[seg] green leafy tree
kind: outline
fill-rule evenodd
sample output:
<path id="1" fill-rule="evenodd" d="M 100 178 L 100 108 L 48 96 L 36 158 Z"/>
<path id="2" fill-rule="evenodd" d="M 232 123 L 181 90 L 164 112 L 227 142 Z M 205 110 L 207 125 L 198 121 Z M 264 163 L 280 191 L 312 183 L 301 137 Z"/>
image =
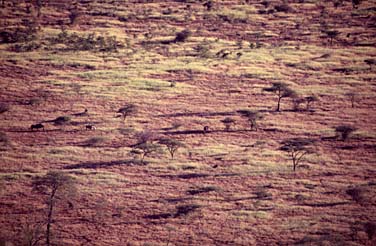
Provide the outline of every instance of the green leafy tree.
<path id="1" fill-rule="evenodd" d="M 282 142 L 281 145 L 280 150 L 285 151 L 288 153 L 293 165 L 293 171 L 295 171 L 298 166 L 301 162 L 303 157 L 314 152 L 312 145 L 315 142 L 311 139 L 297 138 L 291 138 L 293 139 L 288 139 Z"/>
<path id="2" fill-rule="evenodd" d="M 47 209 L 46 228 L 46 245 L 49 246 L 51 245 L 51 227 L 53 223 L 54 211 L 58 201 L 67 200 L 75 194 L 76 190 L 74 179 L 70 176 L 60 171 L 50 171 L 45 175 L 36 177 L 33 181 L 32 185 L 34 190 L 46 196 Z"/>
<path id="3" fill-rule="evenodd" d="M 276 111 L 280 111 L 280 103 L 282 98 L 290 97 L 294 97 L 296 94 L 296 92 L 291 89 L 287 84 L 280 82 L 274 82 L 271 87 L 265 88 L 263 90 L 268 92 L 272 92 L 276 94 L 278 96 L 278 100 L 277 107 Z"/>

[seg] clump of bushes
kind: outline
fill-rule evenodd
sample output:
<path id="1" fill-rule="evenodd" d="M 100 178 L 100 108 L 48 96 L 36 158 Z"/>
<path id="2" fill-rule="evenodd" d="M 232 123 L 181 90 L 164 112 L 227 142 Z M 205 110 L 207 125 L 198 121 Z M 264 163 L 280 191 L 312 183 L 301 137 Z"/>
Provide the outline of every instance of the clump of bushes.
<path id="1" fill-rule="evenodd" d="M 37 37 L 37 26 L 34 22 L 28 21 L 24 21 L 24 26 L 26 27 L 19 27 L 14 29 L 4 30 L 0 32 L 0 43 L 10 43 L 27 42 L 35 40 Z"/>
<path id="2" fill-rule="evenodd" d="M 97 35 L 93 33 L 86 35 L 81 36 L 76 33 L 69 34 L 67 31 L 64 30 L 55 37 L 50 38 L 49 41 L 51 45 L 62 44 L 66 46 L 65 50 L 82 51 L 87 51 L 110 52 L 117 52 L 119 47 L 121 47 L 121 43 L 116 40 L 116 36 L 108 36 L 104 37 L 104 36 Z"/>
<path id="3" fill-rule="evenodd" d="M 28 42 L 30 43 L 20 44 L 16 44 L 10 47 L 10 50 L 14 52 L 28 52 L 39 49 L 41 46 L 39 43 L 35 42 Z"/>

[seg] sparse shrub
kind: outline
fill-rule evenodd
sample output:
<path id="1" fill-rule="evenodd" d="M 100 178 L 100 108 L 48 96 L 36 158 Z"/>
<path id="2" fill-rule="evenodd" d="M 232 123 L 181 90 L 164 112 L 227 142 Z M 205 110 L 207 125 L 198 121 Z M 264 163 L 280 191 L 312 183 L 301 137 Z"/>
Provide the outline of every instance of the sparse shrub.
<path id="1" fill-rule="evenodd" d="M 174 41 L 175 42 L 185 42 L 191 35 L 191 31 L 187 29 L 186 29 L 182 31 L 177 33 L 175 38 Z"/>
<path id="2" fill-rule="evenodd" d="M 135 114 L 137 110 L 136 105 L 132 104 L 128 104 L 118 110 L 117 113 L 120 113 L 122 116 L 124 121 L 127 118 L 125 117 Z"/>
<path id="3" fill-rule="evenodd" d="M 340 125 L 335 128 L 336 135 L 337 137 L 341 136 L 341 139 L 344 141 L 349 138 L 350 134 L 358 129 L 354 127 L 349 125 Z"/>
<path id="4" fill-rule="evenodd" d="M 354 9 L 357 9 L 358 7 L 358 5 L 360 5 L 362 1 L 363 0 L 352 0 L 352 4 Z"/>
<path id="5" fill-rule="evenodd" d="M 254 194 L 255 194 L 257 199 L 262 200 L 268 200 L 272 199 L 272 195 L 271 193 L 266 190 L 268 189 L 262 188 L 258 189 Z"/>
<path id="6" fill-rule="evenodd" d="M 364 228 L 369 240 L 374 240 L 372 239 L 376 237 L 376 223 L 374 222 L 368 222 L 364 224 Z"/>
<path id="7" fill-rule="evenodd" d="M 26 102 L 28 105 L 34 106 L 37 106 L 41 104 L 42 103 L 42 99 L 36 97 L 34 97 L 30 99 Z"/>
<path id="8" fill-rule="evenodd" d="M 335 0 L 333 1 L 333 5 L 336 9 L 337 8 L 343 5 L 343 0 Z"/>
<path id="9" fill-rule="evenodd" d="M 34 179 L 32 185 L 34 190 L 44 195 L 47 195 L 46 199 L 48 210 L 46 221 L 46 245 L 49 246 L 51 245 L 51 227 L 54 222 L 53 215 L 53 211 L 57 205 L 57 200 L 67 200 L 71 199 L 74 195 L 76 190 L 74 179 L 70 176 L 60 171 L 50 171 L 45 175 L 41 177 L 39 176 Z"/>
<path id="10" fill-rule="evenodd" d="M 190 189 L 186 192 L 191 195 L 195 195 L 204 193 L 208 193 L 214 191 L 218 191 L 218 188 L 214 186 L 204 186 L 206 187 L 201 187 Z"/>
<path id="11" fill-rule="evenodd" d="M 99 146 L 105 142 L 106 140 L 106 138 L 105 137 L 97 136 L 95 137 L 89 138 L 89 139 L 85 141 L 85 146 L 92 147 Z"/>
<path id="12" fill-rule="evenodd" d="M 81 14 L 80 13 L 77 9 L 72 9 L 71 11 L 70 9 L 69 17 L 68 15 L 70 22 L 71 25 L 75 24 L 75 23 L 77 19 Z"/>
<path id="13" fill-rule="evenodd" d="M 258 111 L 246 110 L 238 110 L 237 112 L 243 117 L 247 119 L 249 122 L 251 126 L 251 130 L 254 130 L 255 128 L 256 132 L 258 128 L 257 121 L 263 118 L 263 117 Z"/>
<path id="14" fill-rule="evenodd" d="M 231 126 L 236 122 L 235 120 L 229 117 L 227 117 L 224 119 L 220 121 L 225 125 L 225 131 L 230 131 Z"/>
<path id="15" fill-rule="evenodd" d="M 118 48 L 123 45 L 117 41 L 115 36 L 98 36 L 94 33 L 91 33 L 85 36 L 81 36 L 76 33 L 69 34 L 66 30 L 62 30 L 57 36 L 48 39 L 50 45 L 60 44 L 64 44 L 66 46 L 65 50 L 80 51 L 95 51 L 105 53 L 113 52 L 117 52 Z"/>
<path id="16" fill-rule="evenodd" d="M 211 56 L 210 49 L 210 44 L 207 42 L 202 42 L 200 43 L 196 46 L 193 48 L 197 54 L 197 56 L 201 57 L 202 58 L 209 58 Z"/>
<path id="17" fill-rule="evenodd" d="M 206 2 L 202 5 L 205 7 L 206 7 L 207 11 L 211 11 L 214 5 L 212 0 L 210 0 Z"/>
<path id="18" fill-rule="evenodd" d="M 305 102 L 305 99 L 299 96 L 296 96 L 292 98 L 293 102 L 293 110 L 295 111 L 299 111 L 301 110 L 300 105 Z"/>
<path id="19" fill-rule="evenodd" d="M 307 111 L 311 110 L 311 107 L 313 103 L 318 101 L 318 97 L 314 95 L 310 95 L 312 96 L 307 96 L 304 98 L 306 102 L 306 109 Z"/>
<path id="20" fill-rule="evenodd" d="M 36 39 L 36 32 L 37 32 L 36 28 L 32 27 L 28 27 L 30 28 L 16 28 L 15 30 L 3 31 L 0 32 L 0 43 L 10 43 L 27 42 Z"/>
<path id="21" fill-rule="evenodd" d="M 347 195 L 351 196 L 351 197 L 355 202 L 360 203 L 364 200 L 364 190 L 360 187 L 353 187 L 348 189 L 347 188 L 346 193 Z"/>
<path id="22" fill-rule="evenodd" d="M 0 103 L 0 114 L 2 114 L 10 110 L 10 106 L 9 105 L 4 103 Z"/>
<path id="23" fill-rule="evenodd" d="M 145 131 L 138 132 L 136 135 L 137 140 L 137 144 L 140 144 L 153 142 L 156 138 L 156 136 L 155 132 L 148 130 L 143 130 Z"/>
<path id="24" fill-rule="evenodd" d="M 286 13 L 291 12 L 294 10 L 287 4 L 279 4 L 281 5 L 277 5 L 273 8 L 278 12 L 284 12 Z"/>
<path id="25" fill-rule="evenodd" d="M 0 147 L 6 147 L 10 145 L 10 141 L 8 137 L 4 132 L 0 132 Z"/>
<path id="26" fill-rule="evenodd" d="M 337 37 L 340 33 L 339 31 L 335 30 L 326 30 L 322 31 L 324 32 L 329 40 L 330 45 L 334 44 L 333 43 L 333 40 L 337 38 Z"/>
<path id="27" fill-rule="evenodd" d="M 16 44 L 12 46 L 10 46 L 10 50 L 14 52 L 30 52 L 38 49 L 42 46 L 38 43 L 34 42 L 28 42 L 30 43 L 22 44 Z"/>
<path id="28" fill-rule="evenodd" d="M 355 107 L 355 103 L 358 95 L 356 94 L 358 93 L 353 92 L 349 92 L 345 94 L 348 98 L 351 103 L 351 107 L 353 108 Z"/>
<path id="29" fill-rule="evenodd" d="M 296 92 L 291 89 L 290 88 L 287 84 L 280 82 L 274 82 L 271 87 L 265 88 L 264 87 L 264 91 L 271 92 L 275 93 L 278 97 L 278 102 L 276 111 L 280 111 L 280 103 L 282 98 L 289 97 L 294 97 L 296 94 Z"/>
<path id="30" fill-rule="evenodd" d="M 291 138 L 293 139 L 288 139 L 282 142 L 281 145 L 280 150 L 288 152 L 289 155 L 292 161 L 293 166 L 293 170 L 294 172 L 301 162 L 302 158 L 307 155 L 315 152 L 311 146 L 314 142 L 315 141 L 311 139 L 297 138 Z"/>
<path id="31" fill-rule="evenodd" d="M 263 1 L 259 3 L 264 6 L 266 8 L 268 8 L 270 6 L 270 2 L 268 1 Z"/>
<path id="32" fill-rule="evenodd" d="M 176 212 L 174 216 L 176 219 L 176 217 L 185 216 L 189 214 L 194 212 L 200 208 L 202 206 L 195 204 L 188 204 L 186 205 L 180 205 L 176 207 Z"/>
<path id="33" fill-rule="evenodd" d="M 163 138 L 159 140 L 159 143 L 166 146 L 171 156 L 171 159 L 175 158 L 174 157 L 175 152 L 180 148 L 184 146 L 184 144 L 179 141 L 175 139 L 165 138 Z"/>
<path id="34" fill-rule="evenodd" d="M 54 125 L 58 126 L 62 126 L 66 125 L 70 123 L 71 119 L 69 116 L 60 116 L 53 120 Z"/>
<path id="35" fill-rule="evenodd" d="M 365 59 L 364 61 L 368 66 L 369 64 L 369 69 L 372 70 L 372 65 L 373 67 L 376 63 L 376 59 Z"/>
<path id="36" fill-rule="evenodd" d="M 22 229 L 21 236 L 21 241 L 23 246 L 37 246 L 43 239 L 43 224 L 45 223 L 39 222 L 32 223 L 28 221 L 23 227 Z"/>

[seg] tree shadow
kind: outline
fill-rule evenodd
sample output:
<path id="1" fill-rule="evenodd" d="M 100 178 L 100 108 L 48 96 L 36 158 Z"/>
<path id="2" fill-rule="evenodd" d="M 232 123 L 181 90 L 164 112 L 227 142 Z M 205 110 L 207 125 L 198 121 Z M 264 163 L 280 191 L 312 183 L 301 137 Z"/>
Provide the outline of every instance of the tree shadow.
<path id="1" fill-rule="evenodd" d="M 146 165 L 145 162 L 143 162 L 136 160 L 114 160 L 116 161 L 102 162 L 88 162 L 70 165 L 63 168 L 66 169 L 88 169 L 105 168 L 113 166 L 117 166 L 128 165 L 126 166 L 135 165 Z"/>

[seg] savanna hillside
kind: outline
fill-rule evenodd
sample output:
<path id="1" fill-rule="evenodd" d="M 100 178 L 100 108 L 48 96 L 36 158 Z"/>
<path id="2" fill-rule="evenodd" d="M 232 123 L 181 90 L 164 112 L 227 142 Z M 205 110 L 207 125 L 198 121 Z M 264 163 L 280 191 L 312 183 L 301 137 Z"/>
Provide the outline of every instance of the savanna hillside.
<path id="1" fill-rule="evenodd" d="M 264 1 L 173 1 L 79 0 L 75 1 L 37 0 L 33 1 L 3 0 L 1 4 L 0 43 L 0 245 L 112 246 L 143 245 L 376 245 L 376 139 L 375 26 L 376 1 L 318 1 L 314 0 Z"/>

